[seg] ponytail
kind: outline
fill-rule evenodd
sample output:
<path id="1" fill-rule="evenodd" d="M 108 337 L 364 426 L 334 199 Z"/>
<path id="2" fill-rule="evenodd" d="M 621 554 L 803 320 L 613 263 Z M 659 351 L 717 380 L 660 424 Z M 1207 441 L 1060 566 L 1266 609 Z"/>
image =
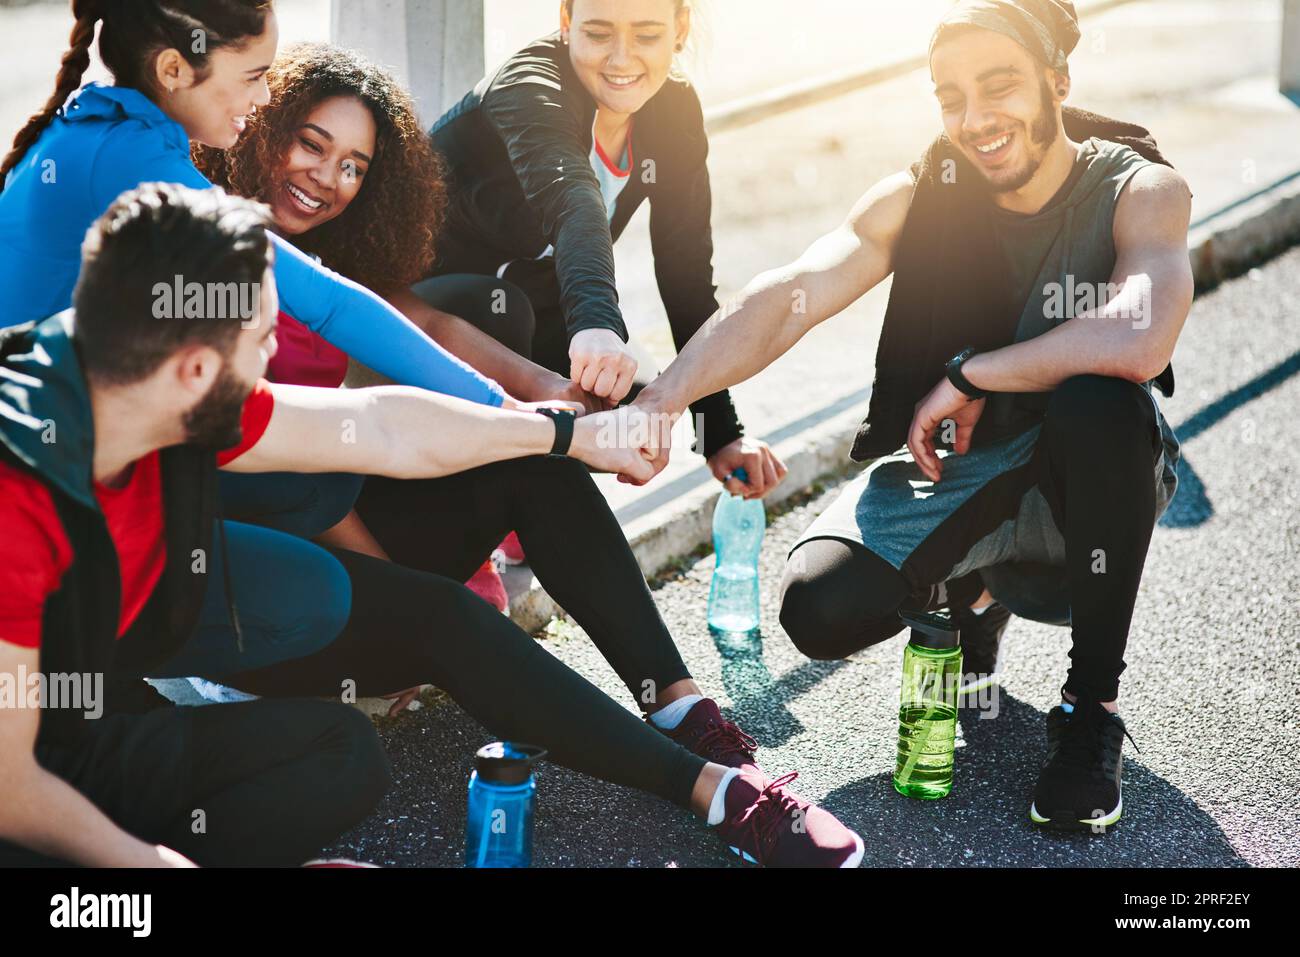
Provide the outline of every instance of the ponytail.
<path id="1" fill-rule="evenodd" d="M 68 51 L 63 55 L 54 91 L 41 110 L 30 117 L 15 137 L 11 150 L 0 165 L 0 192 L 10 171 L 17 166 L 72 93 L 80 87 L 82 78 L 90 63 L 90 48 L 94 39 L 95 27 L 101 16 L 98 0 L 72 0 L 72 11 L 76 19 L 70 37 Z"/>
<path id="2" fill-rule="evenodd" d="M 201 79 L 206 72 L 208 54 L 224 46 L 239 44 L 262 33 L 273 0 L 134 0 L 129 4 L 116 0 L 72 0 L 71 9 L 76 21 L 70 36 L 70 47 L 62 59 L 55 90 L 41 111 L 33 115 L 15 137 L 13 147 L 0 166 L 0 191 L 9 172 L 19 164 L 69 98 L 79 88 L 90 61 L 90 51 L 97 23 L 101 22 L 98 56 L 118 85 L 133 88 L 151 96 L 157 83 L 149 73 L 158 53 L 171 47 L 179 51 Z M 206 34 L 206 46 L 202 52 L 191 48 L 192 31 L 201 28 Z"/>

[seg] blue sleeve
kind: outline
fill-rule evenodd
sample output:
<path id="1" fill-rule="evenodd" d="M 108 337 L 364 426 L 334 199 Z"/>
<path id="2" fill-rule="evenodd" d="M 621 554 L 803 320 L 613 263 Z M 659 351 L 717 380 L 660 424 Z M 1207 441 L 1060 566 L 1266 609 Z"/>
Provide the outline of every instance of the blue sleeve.
<path id="1" fill-rule="evenodd" d="M 91 221 L 95 219 L 112 204 L 121 193 L 146 183 L 158 182 L 173 183 L 197 189 L 207 189 L 212 185 L 190 161 L 188 153 L 167 142 L 156 130 L 135 124 L 120 123 L 100 142 L 90 172 Z"/>
<path id="2" fill-rule="evenodd" d="M 500 406 L 506 396 L 500 386 L 442 348 L 384 300 L 358 284 L 322 266 L 279 237 L 272 236 L 277 251 L 274 272 L 282 309 L 362 364 L 400 384 L 415 386 L 492 406 Z"/>
<path id="3" fill-rule="evenodd" d="M 276 256 L 274 271 L 282 308 L 296 319 L 359 362 L 399 384 L 418 387 L 492 406 L 501 406 L 506 395 L 500 386 L 442 348 L 389 304 L 365 288 L 324 267 L 273 234 Z M 101 144 L 92 172 L 91 201 L 98 206 L 97 217 L 122 192 L 148 182 L 172 182 L 204 190 L 212 185 L 193 165 L 187 153 L 166 142 L 157 132 L 143 128 L 120 128 Z"/>

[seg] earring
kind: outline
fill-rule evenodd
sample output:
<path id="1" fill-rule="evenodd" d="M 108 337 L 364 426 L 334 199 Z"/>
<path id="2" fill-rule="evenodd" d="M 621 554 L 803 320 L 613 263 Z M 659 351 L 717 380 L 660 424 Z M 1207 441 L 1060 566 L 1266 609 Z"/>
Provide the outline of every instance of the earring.
<path id="1" fill-rule="evenodd" d="M 678 43 L 675 48 L 676 52 L 681 53 L 684 48 L 684 44 Z"/>

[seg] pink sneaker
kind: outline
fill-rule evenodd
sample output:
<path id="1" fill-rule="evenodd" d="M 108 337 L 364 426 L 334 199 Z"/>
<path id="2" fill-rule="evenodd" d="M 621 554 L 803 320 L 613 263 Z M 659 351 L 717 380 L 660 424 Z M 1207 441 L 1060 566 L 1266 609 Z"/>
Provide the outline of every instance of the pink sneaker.
<path id="1" fill-rule="evenodd" d="M 838 821 L 833 815 L 789 792 L 785 787 L 799 775 L 793 771 L 774 780 L 743 770 L 729 783 L 725 796 L 726 819 L 715 829 L 731 851 L 746 861 L 766 867 L 856 868 L 861 864 L 865 849 L 861 837 Z"/>
<path id="2" fill-rule="evenodd" d="M 514 566 L 526 563 L 526 558 L 516 532 L 511 531 L 493 552 L 493 556 L 506 565 Z"/>
<path id="3" fill-rule="evenodd" d="M 692 706 L 676 728 L 660 731 L 679 744 L 708 761 L 730 767 L 744 769 L 763 774 L 754 757 L 758 742 L 732 722 L 725 719 L 715 701 L 706 697 Z M 647 722 L 654 726 L 647 716 Z"/>
<path id="4" fill-rule="evenodd" d="M 504 583 L 492 560 L 488 558 L 473 576 L 465 583 L 468 588 L 503 614 L 509 614 L 509 600 Z"/>

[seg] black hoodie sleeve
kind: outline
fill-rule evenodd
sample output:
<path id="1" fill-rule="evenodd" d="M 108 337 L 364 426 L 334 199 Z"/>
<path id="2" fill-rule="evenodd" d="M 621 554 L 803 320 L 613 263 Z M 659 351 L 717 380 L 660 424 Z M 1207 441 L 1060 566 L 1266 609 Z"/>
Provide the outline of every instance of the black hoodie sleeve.
<path id="1" fill-rule="evenodd" d="M 564 90 L 560 72 L 554 63 L 534 56 L 506 66 L 482 101 L 483 115 L 504 144 L 525 197 L 541 223 L 543 235 L 552 246 L 561 299 L 560 303 L 570 337 L 581 330 L 602 328 L 612 330 L 627 342 L 628 334 L 618 303 L 612 241 L 604 203 L 577 118 L 585 114 Z"/>
<path id="2" fill-rule="evenodd" d="M 713 246 L 711 229 L 712 201 L 708 165 L 708 144 L 700 102 L 692 86 L 682 83 L 670 114 L 677 133 L 673 159 L 655 172 L 659 179 L 651 190 L 650 234 L 657 282 L 678 352 L 719 308 L 713 270 Z M 706 457 L 745 434 L 728 391 L 724 390 L 701 399 L 690 406 L 693 417 L 704 426 L 697 429 L 698 449 Z"/>

